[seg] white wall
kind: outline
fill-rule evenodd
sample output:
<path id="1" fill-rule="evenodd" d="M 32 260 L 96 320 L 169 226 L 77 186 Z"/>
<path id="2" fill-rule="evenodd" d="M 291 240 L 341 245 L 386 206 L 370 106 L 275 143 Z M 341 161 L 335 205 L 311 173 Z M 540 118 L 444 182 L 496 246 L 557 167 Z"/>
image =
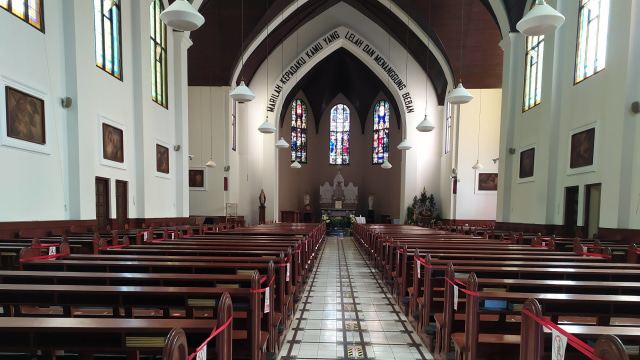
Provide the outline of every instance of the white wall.
<path id="1" fill-rule="evenodd" d="M 118 80 L 95 65 L 93 6 L 91 2 L 45 2 L 44 14 L 46 32 L 42 33 L 5 11 L 0 9 L 0 33 L 12 35 L 1 38 L 0 47 L 7 49 L 0 58 L 0 76 L 5 85 L 18 86 L 45 99 L 47 130 L 46 154 L 18 149 L 7 145 L 5 140 L 0 148 L 0 161 L 7 173 L 16 175 L 0 177 L 0 187 L 10 190 L 2 204 L 17 204 L 0 206 L 0 221 L 95 219 L 95 176 L 111 179 L 111 217 L 115 218 L 115 179 L 128 181 L 128 217 L 133 218 L 186 216 L 189 201 L 184 194 L 186 151 L 173 151 L 174 145 L 187 146 L 186 127 L 187 109 L 180 104 L 185 99 L 186 91 L 186 49 L 189 45 L 188 34 L 172 35 L 172 29 L 168 28 L 168 77 L 169 85 L 168 110 L 154 103 L 150 97 L 149 38 L 149 0 L 137 2 L 124 2 L 122 8 L 122 80 Z M 124 164 L 108 164 L 102 160 L 101 129 L 103 120 L 124 130 Z M 155 169 L 155 145 L 158 141 L 170 149 L 170 176 L 158 176 Z M 60 99 L 65 96 L 73 97 L 73 106 L 65 111 L 60 105 Z M 0 113 L 5 124 L 5 110 L 3 106 Z"/>
<path id="2" fill-rule="evenodd" d="M 606 62 L 606 69 L 574 86 L 574 76 L 578 13 L 578 8 L 574 3 L 550 1 L 550 5 L 555 7 L 566 16 L 565 23 L 553 34 L 545 37 L 542 95 L 542 103 L 530 110 L 522 112 L 522 101 L 525 43 L 523 35 L 513 35 L 504 43 L 505 53 L 504 72 L 511 80 L 504 83 L 502 123 L 503 135 L 499 156 L 509 160 L 500 164 L 501 172 L 511 176 L 502 188 L 498 208 L 498 221 L 517 223 L 561 225 L 564 220 L 564 187 L 580 186 L 578 225 L 583 225 L 585 185 L 602 182 L 602 199 L 600 211 L 600 226 L 606 228 L 640 228 L 640 219 L 636 209 L 640 199 L 639 174 L 637 169 L 638 143 L 637 115 L 630 113 L 630 103 L 640 98 L 637 64 L 640 53 L 638 25 L 640 21 L 640 6 L 639 2 L 611 1 Z M 569 169 L 570 137 L 572 132 L 592 124 L 597 125 L 595 166 L 587 172 L 574 173 Z M 536 145 L 534 182 L 518 182 L 519 150 L 530 144 Z M 505 154 L 509 146 L 517 149 L 515 155 Z"/>

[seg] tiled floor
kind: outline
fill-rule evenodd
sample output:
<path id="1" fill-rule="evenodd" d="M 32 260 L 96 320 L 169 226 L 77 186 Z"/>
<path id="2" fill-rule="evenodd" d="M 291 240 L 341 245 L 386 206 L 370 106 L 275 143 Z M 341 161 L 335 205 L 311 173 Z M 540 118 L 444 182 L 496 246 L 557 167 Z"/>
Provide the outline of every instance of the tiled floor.
<path id="1" fill-rule="evenodd" d="M 394 302 L 361 254 L 351 237 L 328 236 L 318 264 L 310 278 L 296 315 L 279 356 L 280 360 L 303 359 L 433 359 Z"/>

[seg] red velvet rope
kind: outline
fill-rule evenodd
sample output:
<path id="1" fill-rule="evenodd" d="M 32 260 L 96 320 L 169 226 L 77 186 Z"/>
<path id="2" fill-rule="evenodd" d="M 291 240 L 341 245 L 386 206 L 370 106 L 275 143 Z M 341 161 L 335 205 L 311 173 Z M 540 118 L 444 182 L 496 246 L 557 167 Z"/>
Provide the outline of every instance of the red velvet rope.
<path id="1" fill-rule="evenodd" d="M 146 233 L 150 233 L 151 231 L 152 230 L 148 230 L 140 233 L 137 233 L 136 236 L 145 234 Z"/>
<path id="2" fill-rule="evenodd" d="M 475 292 L 471 291 L 458 287 L 458 289 L 467 294 L 474 296 L 478 296 L 479 294 L 479 292 Z M 454 282 L 449 279 L 450 278 L 445 277 L 446 280 L 452 285 L 457 286 Z M 456 280 L 458 281 L 457 278 Z"/>
<path id="3" fill-rule="evenodd" d="M 549 246 L 541 245 L 532 244 L 532 246 L 537 247 L 543 248 L 547 248 Z"/>
<path id="4" fill-rule="evenodd" d="M 60 253 L 62 254 L 47 255 L 34 257 L 28 258 L 24 258 L 19 260 L 20 262 L 24 261 L 37 260 L 43 260 L 54 259 L 63 255 L 68 255 L 68 253 Z"/>
<path id="5" fill-rule="evenodd" d="M 283 261 L 283 263 L 280 263 L 279 266 L 283 267 L 288 265 L 289 264 L 290 264 L 289 258 L 285 258 Z"/>
<path id="6" fill-rule="evenodd" d="M 54 247 L 58 247 L 61 245 L 59 244 L 43 244 L 45 245 L 36 246 L 32 246 L 32 248 L 36 249 L 40 249 Z"/>
<path id="7" fill-rule="evenodd" d="M 217 335 L 228 326 L 233 318 L 232 314 L 230 317 L 224 325 L 219 328 L 214 328 L 210 336 L 197 348 L 195 352 L 189 355 L 188 360 L 192 360 L 197 354 L 200 351 L 206 346 L 211 339 Z"/>
<path id="8" fill-rule="evenodd" d="M 539 318 L 532 313 L 523 308 L 522 313 L 530 317 L 542 325 L 549 330 L 554 329 L 560 333 L 567 337 L 568 343 L 581 352 L 593 360 L 602 360 L 593 354 L 594 349 L 583 342 L 554 323 L 549 320 L 545 318 Z"/>
<path id="9" fill-rule="evenodd" d="M 99 247 L 100 250 L 105 249 L 109 249 L 113 248 L 118 249 L 128 246 L 129 245 L 115 245 L 113 246 Z"/>
<path id="10" fill-rule="evenodd" d="M 583 252 L 575 252 L 577 253 L 585 256 L 598 257 L 606 258 L 610 258 L 613 256 L 604 254 L 599 254 Z"/>
<path id="11" fill-rule="evenodd" d="M 266 290 L 266 288 L 268 288 L 273 284 L 275 277 L 276 276 L 273 276 L 269 284 L 264 288 L 259 289 L 255 290 L 252 289 L 251 291 L 252 293 L 256 293 L 265 292 Z M 260 281 L 260 283 L 264 282 L 267 278 L 267 276 L 264 276 Z"/>
<path id="12" fill-rule="evenodd" d="M 633 249 L 629 248 L 628 250 L 634 252 L 638 254 L 640 254 L 640 250 Z"/>

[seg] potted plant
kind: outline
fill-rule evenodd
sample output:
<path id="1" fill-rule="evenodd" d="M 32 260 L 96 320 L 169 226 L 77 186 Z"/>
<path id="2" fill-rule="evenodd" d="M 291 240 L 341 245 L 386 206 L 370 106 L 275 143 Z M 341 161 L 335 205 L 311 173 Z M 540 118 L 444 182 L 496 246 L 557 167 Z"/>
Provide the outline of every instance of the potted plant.
<path id="1" fill-rule="evenodd" d="M 411 207 L 413 210 L 413 219 L 412 223 L 423 226 L 431 226 L 433 219 L 439 218 L 439 214 L 437 212 L 437 207 L 434 194 L 427 194 L 426 188 L 423 188 L 419 197 L 415 195 Z M 407 220 L 409 220 L 409 209 L 407 209 Z"/>

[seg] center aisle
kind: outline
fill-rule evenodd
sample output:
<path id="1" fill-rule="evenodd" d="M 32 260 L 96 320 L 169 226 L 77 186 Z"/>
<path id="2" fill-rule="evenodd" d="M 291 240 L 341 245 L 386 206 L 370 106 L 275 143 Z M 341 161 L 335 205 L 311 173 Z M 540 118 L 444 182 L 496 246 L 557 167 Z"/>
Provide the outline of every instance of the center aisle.
<path id="1" fill-rule="evenodd" d="M 392 297 L 387 291 L 365 259 L 351 237 L 327 236 L 325 245 L 316 268 L 310 278 L 292 326 L 286 338 L 280 354 L 280 360 L 306 359 L 434 359 L 413 331 L 410 324 L 395 304 Z"/>

